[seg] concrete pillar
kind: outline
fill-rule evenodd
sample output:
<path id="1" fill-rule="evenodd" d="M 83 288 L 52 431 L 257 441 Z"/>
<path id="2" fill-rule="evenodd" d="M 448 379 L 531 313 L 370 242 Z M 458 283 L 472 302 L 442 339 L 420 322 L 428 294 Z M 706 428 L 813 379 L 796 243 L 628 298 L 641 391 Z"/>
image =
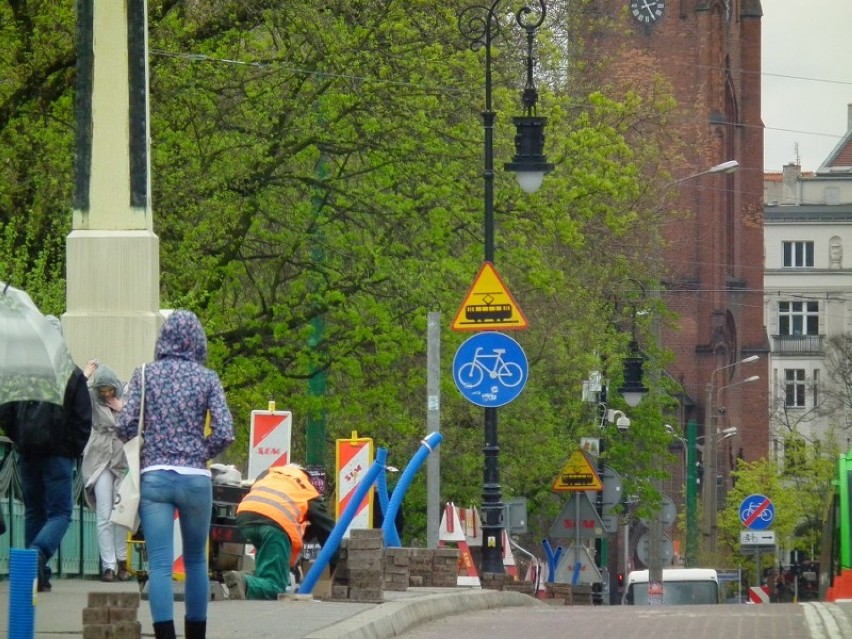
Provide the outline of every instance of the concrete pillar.
<path id="1" fill-rule="evenodd" d="M 72 230 L 67 239 L 67 310 L 62 319 L 69 348 L 79 365 L 94 357 L 109 365 L 121 379 L 128 380 L 133 368 L 153 358 L 153 349 L 161 318 L 159 311 L 159 241 L 152 229 L 146 0 L 77 0 L 77 23 L 78 77 L 77 81 L 75 183 Z"/>

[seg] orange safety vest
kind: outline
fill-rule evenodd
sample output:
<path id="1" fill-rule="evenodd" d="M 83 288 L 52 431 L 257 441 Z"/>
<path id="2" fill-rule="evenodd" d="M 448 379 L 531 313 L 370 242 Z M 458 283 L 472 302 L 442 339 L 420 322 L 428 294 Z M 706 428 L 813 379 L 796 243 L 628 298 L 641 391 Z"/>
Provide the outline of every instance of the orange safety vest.
<path id="1" fill-rule="evenodd" d="M 276 522 L 288 535 L 291 541 L 291 564 L 295 565 L 303 545 L 303 537 L 305 532 L 309 500 L 319 497 L 318 492 L 310 482 L 304 471 L 291 466 L 271 467 L 263 478 L 255 482 L 251 489 L 238 506 L 237 513 L 250 512 L 262 515 Z"/>

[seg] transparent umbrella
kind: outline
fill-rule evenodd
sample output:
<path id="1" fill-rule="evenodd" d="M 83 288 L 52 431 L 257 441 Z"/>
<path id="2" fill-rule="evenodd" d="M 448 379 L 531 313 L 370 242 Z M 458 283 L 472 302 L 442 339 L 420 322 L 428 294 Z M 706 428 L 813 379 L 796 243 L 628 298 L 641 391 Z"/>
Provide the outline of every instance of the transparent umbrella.
<path id="1" fill-rule="evenodd" d="M 75 365 L 61 333 L 38 309 L 26 293 L 0 281 L 0 405 L 14 401 L 44 401 L 62 405 L 65 388 Z"/>

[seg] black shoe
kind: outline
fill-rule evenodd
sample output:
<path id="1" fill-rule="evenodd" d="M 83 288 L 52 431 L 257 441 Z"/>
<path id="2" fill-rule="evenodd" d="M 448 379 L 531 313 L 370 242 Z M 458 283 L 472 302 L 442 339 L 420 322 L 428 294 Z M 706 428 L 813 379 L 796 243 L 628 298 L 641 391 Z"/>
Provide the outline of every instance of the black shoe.
<path id="1" fill-rule="evenodd" d="M 116 575 L 113 569 L 108 568 L 104 570 L 101 576 L 101 582 L 111 582 L 115 581 L 115 577 Z"/>
<path id="2" fill-rule="evenodd" d="M 37 592 L 51 592 L 52 588 L 49 579 L 49 569 L 47 566 L 47 559 L 39 550 L 37 581 Z"/>

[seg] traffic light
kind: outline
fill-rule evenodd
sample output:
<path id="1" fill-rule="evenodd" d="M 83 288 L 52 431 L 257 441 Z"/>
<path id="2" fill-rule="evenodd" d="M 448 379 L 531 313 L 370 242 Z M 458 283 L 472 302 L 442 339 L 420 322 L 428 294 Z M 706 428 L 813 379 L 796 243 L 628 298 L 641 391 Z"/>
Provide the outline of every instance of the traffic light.
<path id="1" fill-rule="evenodd" d="M 622 589 L 624 585 L 624 573 L 617 573 L 617 588 Z"/>

